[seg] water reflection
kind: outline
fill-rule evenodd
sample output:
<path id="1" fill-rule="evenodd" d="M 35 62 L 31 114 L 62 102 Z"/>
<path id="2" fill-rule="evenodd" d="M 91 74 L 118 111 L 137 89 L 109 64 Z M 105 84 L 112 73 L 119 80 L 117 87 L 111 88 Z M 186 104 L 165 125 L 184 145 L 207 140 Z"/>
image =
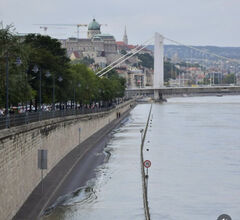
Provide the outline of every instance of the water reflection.
<path id="1" fill-rule="evenodd" d="M 128 121 L 121 127 L 113 132 L 113 136 L 105 149 L 105 163 L 96 169 L 97 178 L 89 181 L 86 187 L 79 189 L 74 193 L 67 195 L 64 199 L 60 198 L 61 202 L 57 201 L 55 209 L 48 209 L 49 214 L 42 218 L 42 220 L 73 220 L 86 219 L 90 220 L 103 219 L 112 219 L 116 220 L 129 219 L 140 220 L 144 219 L 144 214 L 142 200 L 142 191 L 140 167 L 140 134 L 139 130 L 144 127 L 146 122 L 149 108 L 149 104 L 145 105 L 139 105 L 132 111 Z"/>
<path id="2" fill-rule="evenodd" d="M 167 103 L 153 105 L 153 119 L 146 138 L 145 149 L 150 148 L 144 154 L 145 159 L 151 160 L 152 165 L 149 171 L 149 200 L 151 219 L 156 220 L 160 219 L 169 220 L 189 220 L 216 219 L 220 214 L 227 213 L 234 219 L 239 219 L 240 213 L 239 205 L 240 201 L 240 118 L 240 96 L 225 96 L 221 97 L 189 97 L 169 99 Z M 90 220 L 103 219 L 123 220 L 128 219 L 140 220 L 144 219 L 140 170 L 140 134 L 139 130 L 145 126 L 150 105 L 139 105 L 133 110 L 129 119 L 122 127 L 113 131 L 113 137 L 105 149 L 106 159 L 104 164 L 97 168 L 97 178 L 88 182 L 87 186 L 59 200 L 55 209 L 42 219 L 47 220 L 75 220 L 86 219 Z"/>
<path id="3" fill-rule="evenodd" d="M 154 118 L 152 131 L 148 133 L 147 139 L 151 140 L 150 150 L 147 156 L 152 162 L 152 166 L 149 172 L 149 201 L 151 209 L 152 219 L 167 219 L 171 220 L 182 219 L 186 220 L 215 219 L 222 213 L 229 213 L 233 219 L 239 219 L 240 213 L 239 205 L 240 203 L 240 177 L 239 173 L 240 167 L 240 138 L 239 134 L 240 128 L 240 96 L 226 96 L 222 97 L 198 97 L 176 98 L 169 99 L 167 104 L 159 105 L 154 105 L 153 110 Z"/>

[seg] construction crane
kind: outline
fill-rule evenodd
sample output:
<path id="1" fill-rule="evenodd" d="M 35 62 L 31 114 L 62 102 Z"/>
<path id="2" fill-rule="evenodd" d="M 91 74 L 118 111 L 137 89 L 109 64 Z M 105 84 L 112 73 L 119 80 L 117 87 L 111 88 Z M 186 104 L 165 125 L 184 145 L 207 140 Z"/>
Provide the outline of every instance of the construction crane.
<path id="1" fill-rule="evenodd" d="M 86 27 L 89 25 L 85 24 L 33 24 L 36 25 L 45 25 L 40 27 L 41 28 L 42 27 L 43 28 L 47 28 L 47 26 L 76 26 L 77 28 L 77 37 L 79 40 L 79 32 L 80 34 L 79 28 L 82 27 Z"/>
<path id="2" fill-rule="evenodd" d="M 48 27 L 44 26 L 40 26 L 40 29 L 43 29 L 44 33 L 44 35 L 47 35 L 47 31 Z"/>
<path id="3" fill-rule="evenodd" d="M 79 28 L 82 27 L 87 27 L 89 25 L 85 24 L 78 24 L 76 25 L 77 27 L 77 37 L 79 40 Z"/>
<path id="4" fill-rule="evenodd" d="M 45 32 L 46 32 L 48 28 L 47 26 L 73 26 L 77 27 L 77 36 L 78 40 L 80 36 L 79 37 L 80 29 L 79 31 L 80 27 L 86 27 L 89 25 L 87 24 L 34 24 L 37 25 L 43 25 L 45 26 L 40 26 L 40 28 L 43 28 Z M 107 26 L 107 24 L 100 24 L 100 26 Z"/>

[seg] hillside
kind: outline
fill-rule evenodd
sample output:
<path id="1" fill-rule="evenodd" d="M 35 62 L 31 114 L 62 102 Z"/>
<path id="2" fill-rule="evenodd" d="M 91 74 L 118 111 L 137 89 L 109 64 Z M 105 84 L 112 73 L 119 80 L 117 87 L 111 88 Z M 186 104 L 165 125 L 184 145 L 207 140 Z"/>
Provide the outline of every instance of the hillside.
<path id="1" fill-rule="evenodd" d="M 194 59 L 203 59 L 203 55 L 200 53 L 196 51 L 194 51 L 184 46 L 170 45 L 164 45 L 164 52 L 165 56 L 170 57 L 170 58 L 176 56 L 176 54 L 179 59 L 193 58 Z M 229 58 L 240 59 L 240 47 L 226 47 L 208 46 L 192 46 L 198 49 L 206 51 Z M 153 45 L 149 45 L 147 48 L 153 51 L 154 50 L 154 46 Z M 210 59 L 214 59 L 213 57 L 211 58 L 210 56 Z"/>

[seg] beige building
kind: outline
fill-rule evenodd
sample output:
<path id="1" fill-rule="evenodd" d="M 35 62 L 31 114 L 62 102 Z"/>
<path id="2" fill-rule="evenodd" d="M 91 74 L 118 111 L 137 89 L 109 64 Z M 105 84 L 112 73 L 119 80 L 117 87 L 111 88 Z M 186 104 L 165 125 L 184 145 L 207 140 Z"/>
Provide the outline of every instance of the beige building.
<path id="1" fill-rule="evenodd" d="M 114 36 L 109 34 L 101 34 L 101 26 L 94 18 L 88 26 L 88 32 L 87 34 L 88 38 L 69 38 L 65 40 L 61 40 L 62 46 L 64 48 L 66 48 L 68 55 L 71 60 L 78 60 L 82 59 L 86 57 L 93 59 L 94 63 L 90 68 L 96 69 L 99 67 L 104 67 L 118 59 L 124 55 L 120 53 L 123 49 L 128 52 L 135 49 L 136 46 L 128 44 L 128 39 L 126 30 L 126 26 L 124 30 L 123 41 L 116 42 Z M 127 86 L 130 88 L 135 88 L 152 86 L 153 78 L 153 72 L 151 69 L 143 68 L 137 68 L 136 66 L 139 62 L 138 56 L 134 56 L 118 65 L 116 69 L 119 75 L 127 80 Z M 149 50 L 145 49 L 142 53 L 149 53 Z"/>
<path id="2" fill-rule="evenodd" d="M 91 23 L 88 26 L 88 32 L 87 34 L 88 38 L 79 38 L 81 39 L 75 38 L 70 38 L 62 40 L 60 40 L 61 43 L 63 48 L 66 48 L 68 56 L 72 59 L 72 60 L 77 59 L 75 55 L 77 53 L 79 54 L 78 59 L 81 58 L 86 57 L 93 58 L 96 64 L 97 64 L 101 67 L 103 67 L 110 63 L 112 61 L 112 57 L 117 54 L 117 50 L 116 41 L 113 35 L 107 34 L 102 34 L 101 31 L 101 26 L 94 18 Z"/>

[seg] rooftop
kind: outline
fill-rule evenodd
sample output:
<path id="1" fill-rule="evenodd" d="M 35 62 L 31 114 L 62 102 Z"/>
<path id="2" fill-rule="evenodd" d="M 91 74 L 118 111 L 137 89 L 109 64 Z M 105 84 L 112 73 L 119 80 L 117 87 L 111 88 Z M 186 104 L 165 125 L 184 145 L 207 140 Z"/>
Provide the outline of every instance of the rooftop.
<path id="1" fill-rule="evenodd" d="M 88 28 L 88 30 L 100 30 L 100 24 L 97 22 L 96 21 L 94 18 L 93 21 L 89 23 Z"/>

